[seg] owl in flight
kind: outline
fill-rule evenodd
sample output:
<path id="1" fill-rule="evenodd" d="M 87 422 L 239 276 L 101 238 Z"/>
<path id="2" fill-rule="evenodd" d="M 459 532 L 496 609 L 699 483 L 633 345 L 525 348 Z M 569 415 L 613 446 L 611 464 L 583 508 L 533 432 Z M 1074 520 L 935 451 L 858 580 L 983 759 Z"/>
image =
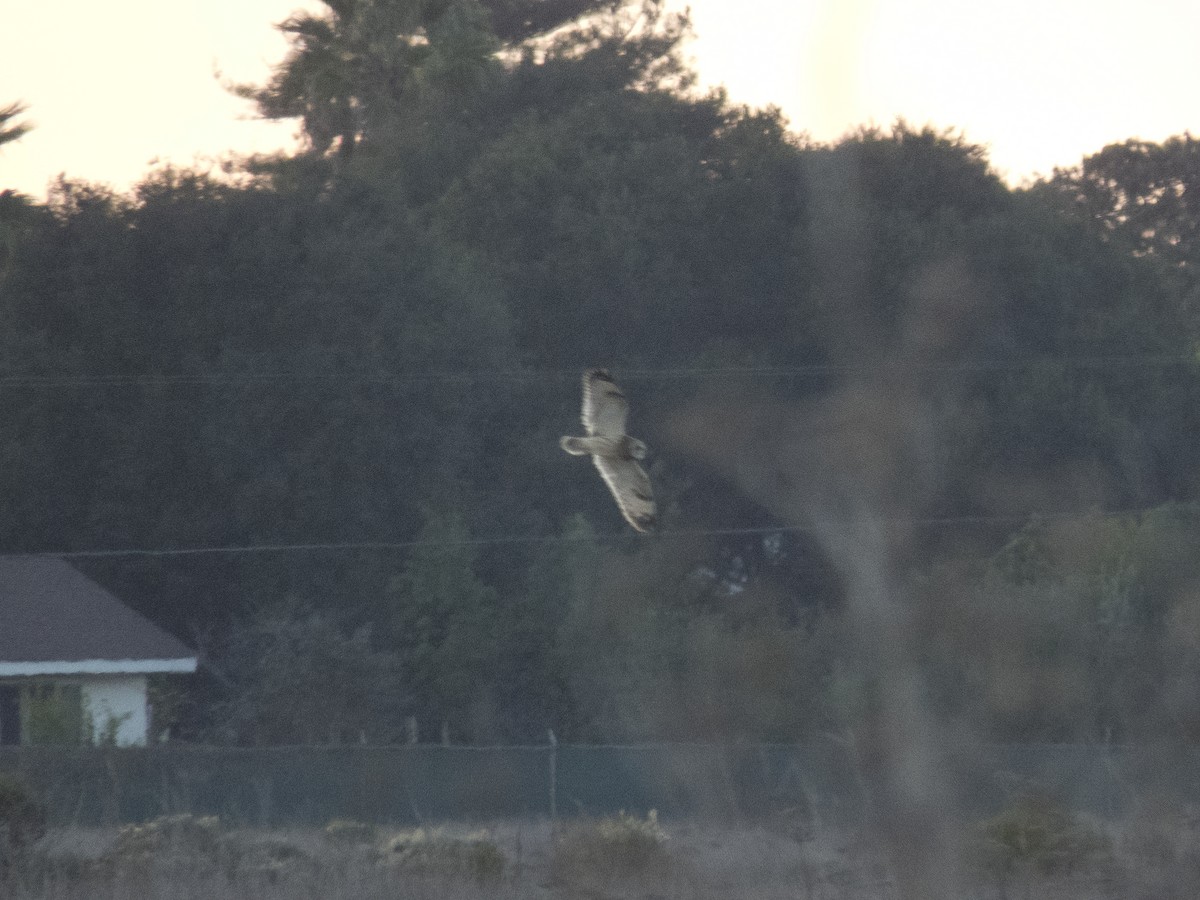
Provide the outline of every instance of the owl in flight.
<path id="1" fill-rule="evenodd" d="M 583 376 L 582 420 L 587 437 L 564 436 L 559 443 L 566 452 L 573 455 L 590 455 L 613 495 L 624 517 L 638 532 L 652 531 L 656 521 L 656 508 L 648 475 L 637 462 L 647 455 L 647 444 L 626 434 L 625 429 L 628 407 L 626 397 L 606 369 L 588 369 Z"/>

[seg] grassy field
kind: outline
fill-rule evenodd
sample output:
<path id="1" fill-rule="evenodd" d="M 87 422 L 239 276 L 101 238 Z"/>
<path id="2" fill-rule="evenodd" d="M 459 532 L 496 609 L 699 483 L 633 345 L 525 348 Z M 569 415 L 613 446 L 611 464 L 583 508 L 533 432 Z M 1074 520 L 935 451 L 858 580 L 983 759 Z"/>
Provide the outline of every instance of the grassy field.
<path id="1" fill-rule="evenodd" d="M 119 829 L 53 829 L 8 864 L 0 895 L 15 900 L 242 900 L 308 898 L 327 900 L 471 900 L 489 898 L 568 898 L 572 900 L 700 898 L 771 900 L 786 898 L 898 898 L 889 858 L 878 840 L 863 832 L 814 832 L 785 824 L 720 826 L 623 815 L 599 820 L 491 823 L 487 827 L 456 825 L 400 830 L 342 821 L 322 829 L 257 831 L 224 828 L 216 819 L 179 816 Z M 953 896 L 960 898 L 1156 898 L 1200 897 L 1200 821 L 1194 811 L 1165 805 L 1139 814 L 1120 826 L 1104 825 L 1068 814 L 1050 804 L 1027 798 L 964 830 Z"/>

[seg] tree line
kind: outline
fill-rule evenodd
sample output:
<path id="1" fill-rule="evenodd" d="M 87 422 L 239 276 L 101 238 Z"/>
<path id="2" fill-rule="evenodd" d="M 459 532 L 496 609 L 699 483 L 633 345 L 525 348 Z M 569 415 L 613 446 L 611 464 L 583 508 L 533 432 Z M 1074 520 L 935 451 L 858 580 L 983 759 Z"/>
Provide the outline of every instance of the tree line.
<path id="1" fill-rule="evenodd" d="M 1192 136 L 1117 144 L 1023 188 L 1007 187 L 979 148 L 955 133 L 897 123 L 821 144 L 791 130 L 778 110 L 737 107 L 721 92 L 700 94 L 682 56 L 689 24 L 654 0 L 632 7 L 591 0 L 331 0 L 280 25 L 292 47 L 266 84 L 236 87 L 264 117 L 298 119 L 305 143 L 296 153 L 238 160 L 227 173 L 160 167 L 127 194 L 61 177 L 43 204 L 7 190 L 1 197 L 0 547 L 5 553 L 304 545 L 308 550 L 78 558 L 75 564 L 153 620 L 203 650 L 207 667 L 175 700 L 178 736 L 239 743 L 543 740 L 548 728 L 565 740 L 743 739 L 789 741 L 854 727 L 869 697 L 847 608 L 847 567 L 821 529 L 841 516 L 904 532 L 890 570 L 921 634 L 919 667 L 933 708 L 993 739 L 1086 740 L 1200 736 L 1197 571 L 1200 375 L 1197 367 L 1200 152 Z M 644 539 L 626 530 L 598 478 L 582 474 L 556 446 L 578 416 L 580 370 L 609 366 L 632 396 L 635 432 L 649 441 L 664 533 Z M 20 139 L 16 105 L 0 117 L 0 139 Z"/>

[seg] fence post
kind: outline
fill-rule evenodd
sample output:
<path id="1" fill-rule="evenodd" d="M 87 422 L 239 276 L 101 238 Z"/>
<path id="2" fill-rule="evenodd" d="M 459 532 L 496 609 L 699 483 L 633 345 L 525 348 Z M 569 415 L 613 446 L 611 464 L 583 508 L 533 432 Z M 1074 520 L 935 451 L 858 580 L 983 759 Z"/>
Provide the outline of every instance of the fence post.
<path id="1" fill-rule="evenodd" d="M 549 751 L 549 805 L 551 821 L 556 821 L 557 815 L 556 793 L 557 787 L 557 740 L 552 729 L 548 729 Z"/>

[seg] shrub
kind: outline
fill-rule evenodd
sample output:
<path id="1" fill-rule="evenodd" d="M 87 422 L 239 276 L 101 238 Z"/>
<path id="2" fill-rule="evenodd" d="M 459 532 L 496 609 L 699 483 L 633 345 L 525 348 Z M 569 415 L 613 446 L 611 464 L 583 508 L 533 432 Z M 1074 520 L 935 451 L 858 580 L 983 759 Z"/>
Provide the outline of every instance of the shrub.
<path id="1" fill-rule="evenodd" d="M 332 843 L 344 845 L 356 845 L 373 843 L 377 836 L 377 829 L 374 825 L 353 820 L 343 819 L 333 819 L 325 827 L 323 831 L 325 839 Z"/>
<path id="2" fill-rule="evenodd" d="M 118 832 L 114 853 L 119 857 L 126 859 L 148 858 L 169 851 L 198 856 L 215 857 L 220 849 L 220 820 L 214 816 L 195 816 L 191 814 L 179 814 L 159 817 L 146 823 L 122 826 Z"/>
<path id="3" fill-rule="evenodd" d="M 980 825 L 977 836 L 977 856 L 986 867 L 1006 872 L 1018 867 L 1030 867 L 1046 874 L 1059 871 L 1068 871 L 1109 851 L 1109 843 L 1104 835 L 1091 825 L 1048 796 L 1035 792 L 1022 792 L 997 814 Z"/>
<path id="4" fill-rule="evenodd" d="M 1138 865 L 1154 868 L 1182 866 L 1200 875 L 1200 807 L 1169 797 L 1142 801 L 1122 824 L 1120 830 L 1120 845 L 1123 852 L 1137 861 Z"/>
<path id="5" fill-rule="evenodd" d="M 656 810 L 650 810 L 645 820 L 621 811 L 618 815 L 587 823 L 578 823 L 569 827 L 554 847 L 553 867 L 559 875 L 575 869 L 581 869 L 611 873 L 635 873 L 663 863 L 668 859 L 666 847 L 667 835 L 659 825 Z"/>
<path id="6" fill-rule="evenodd" d="M 387 855 L 391 863 L 408 871 L 430 874 L 456 874 L 468 876 L 480 881 L 496 880 L 503 873 L 507 860 L 503 852 L 485 830 L 461 838 L 450 836 L 440 829 L 418 828 L 397 834 L 387 844 Z"/>
<path id="7" fill-rule="evenodd" d="M 275 834 L 248 833 L 236 834 L 224 836 L 222 843 L 222 857 L 226 875 L 231 881 L 245 877 L 276 884 L 288 878 L 305 878 L 316 874 L 318 867 L 317 861 L 305 850 L 286 838 Z"/>
<path id="8" fill-rule="evenodd" d="M 7 860 L 14 852 L 20 852 L 43 836 L 46 832 L 47 816 L 45 807 L 26 783 L 15 776 L 8 774 L 0 774 L 0 860 Z"/>

